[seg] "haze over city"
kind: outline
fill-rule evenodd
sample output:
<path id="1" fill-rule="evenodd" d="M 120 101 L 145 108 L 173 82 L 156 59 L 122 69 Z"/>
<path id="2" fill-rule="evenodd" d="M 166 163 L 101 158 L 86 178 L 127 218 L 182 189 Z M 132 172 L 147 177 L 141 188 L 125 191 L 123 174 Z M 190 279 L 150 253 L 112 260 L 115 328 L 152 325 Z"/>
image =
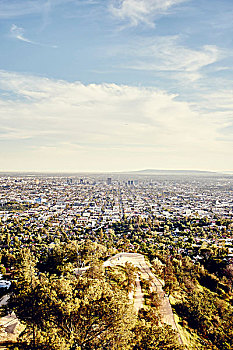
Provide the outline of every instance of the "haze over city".
<path id="1" fill-rule="evenodd" d="M 169 0 L 100 0 L 37 0 L 33 1 L 19 0 L 6 1 L 0 0 L 1 39 L 0 62 L 0 142 L 1 171 L 63 171 L 72 172 L 91 171 L 96 172 L 147 169 L 185 169 L 223 171 L 233 171 L 232 144 L 233 119 L 232 114 L 232 54 L 233 8 L 231 0 Z"/>

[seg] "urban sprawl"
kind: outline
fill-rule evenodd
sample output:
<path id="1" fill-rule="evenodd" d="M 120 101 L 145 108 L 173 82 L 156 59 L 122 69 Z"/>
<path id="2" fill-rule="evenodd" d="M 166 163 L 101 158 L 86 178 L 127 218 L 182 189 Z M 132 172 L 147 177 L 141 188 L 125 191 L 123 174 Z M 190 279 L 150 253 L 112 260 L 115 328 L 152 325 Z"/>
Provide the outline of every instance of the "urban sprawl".
<path id="1" fill-rule="evenodd" d="M 44 239 L 48 234 L 57 239 L 61 239 L 61 232 L 67 236 L 80 240 L 85 239 L 87 234 L 89 238 L 94 240 L 97 232 L 107 233 L 115 227 L 117 222 L 127 220 L 130 224 L 136 217 L 146 221 L 154 219 L 154 234 L 164 236 L 167 232 L 175 243 L 184 242 L 178 246 L 181 253 L 186 253 L 202 245 L 214 244 L 218 247 L 227 247 L 227 255 L 230 260 L 233 255 L 232 239 L 233 197 L 233 178 L 229 176 L 216 177 L 200 176 L 158 176 L 107 175 L 93 175 L 2 175 L 0 179 L 0 213 L 2 230 L 10 225 L 11 221 L 23 222 L 23 229 L 21 235 L 17 233 L 21 246 L 28 242 L 27 230 L 34 227 Z M 153 237 L 144 234 L 143 243 L 153 244 Z M 132 233 L 128 226 L 124 236 L 130 238 Z M 144 233 L 149 230 L 145 224 L 141 229 Z M 12 241 L 13 246 L 14 234 L 7 239 Z M 193 254 L 193 258 L 198 260 L 198 254 Z M 30 237 L 30 244 L 33 245 L 33 237 Z M 195 231 L 195 226 L 202 229 Z M 188 246 L 183 245 L 187 240 Z M 164 244 L 170 244 L 167 240 Z"/>

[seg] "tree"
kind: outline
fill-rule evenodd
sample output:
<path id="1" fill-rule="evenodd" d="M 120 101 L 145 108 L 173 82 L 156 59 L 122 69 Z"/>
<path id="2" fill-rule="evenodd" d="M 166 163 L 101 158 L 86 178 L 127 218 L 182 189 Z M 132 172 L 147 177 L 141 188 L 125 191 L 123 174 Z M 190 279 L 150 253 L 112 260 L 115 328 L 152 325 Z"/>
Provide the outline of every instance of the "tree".
<path id="1" fill-rule="evenodd" d="M 137 270 L 133 264 L 126 262 L 124 267 L 124 271 L 126 278 L 125 283 L 126 291 L 129 292 L 133 289 L 135 284 L 136 274 Z"/>
<path id="2" fill-rule="evenodd" d="M 25 333 L 22 339 L 25 348 L 51 349 L 55 350 L 62 349 L 66 350 L 71 349 L 79 349 L 83 350 L 108 348 L 111 349 L 128 349 L 132 336 L 131 330 L 135 323 L 136 317 L 132 303 L 129 301 L 127 292 L 123 290 L 116 284 L 112 284 L 106 280 L 105 275 L 101 273 L 90 276 L 83 275 L 76 277 L 72 274 L 64 276 L 48 275 L 44 274 L 36 275 L 35 270 L 31 270 L 33 274 L 30 278 L 30 270 L 25 268 L 25 258 L 18 270 L 19 281 L 15 288 L 11 303 L 11 306 L 21 321 L 25 323 L 26 327 Z"/>
<path id="3" fill-rule="evenodd" d="M 35 267 L 36 263 L 36 259 L 32 255 L 29 249 L 24 249 L 21 253 L 19 259 L 20 261 L 16 272 L 17 284 L 13 286 L 13 292 L 10 299 L 9 306 L 10 309 L 16 309 L 18 318 L 27 322 L 28 326 L 28 330 L 31 335 L 32 339 L 32 345 L 35 349 L 35 329 L 37 321 L 36 309 L 36 305 L 38 301 L 36 291 L 37 286 L 38 288 L 38 282 L 37 271 Z"/>
<path id="4" fill-rule="evenodd" d="M 229 264 L 226 268 L 225 271 L 225 273 L 228 279 L 231 290 L 233 289 L 233 264 Z"/>
<path id="5" fill-rule="evenodd" d="M 149 311 L 145 311 L 139 315 L 140 319 L 135 328 L 134 329 L 134 336 L 132 350 L 153 350 L 158 349 L 165 350 L 180 350 L 184 348 L 179 344 L 178 336 L 177 333 L 173 330 L 171 326 L 165 324 L 159 325 L 159 319 L 156 312 L 154 308 Z"/>
<path id="6" fill-rule="evenodd" d="M 166 265 L 164 268 L 164 283 L 165 281 L 164 289 L 168 294 L 169 295 L 174 291 L 178 289 L 179 286 L 175 275 L 173 269 L 172 261 L 169 259 L 167 259 Z"/>

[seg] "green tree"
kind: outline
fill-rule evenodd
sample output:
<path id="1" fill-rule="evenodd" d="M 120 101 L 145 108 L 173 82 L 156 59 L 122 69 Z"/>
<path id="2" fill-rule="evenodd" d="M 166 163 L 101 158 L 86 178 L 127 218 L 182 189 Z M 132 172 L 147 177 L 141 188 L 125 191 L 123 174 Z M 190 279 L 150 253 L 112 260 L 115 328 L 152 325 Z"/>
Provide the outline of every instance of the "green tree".
<path id="1" fill-rule="evenodd" d="M 27 256 L 24 256 L 21 265 L 18 269 L 18 282 L 14 290 L 12 298 L 11 305 L 19 319 L 27 326 L 22 340 L 25 347 L 31 347 L 37 349 L 80 349 L 82 350 L 111 348 L 112 349 L 128 349 L 132 336 L 131 330 L 135 323 L 136 317 L 132 303 L 129 301 L 127 292 L 121 289 L 115 284 L 111 284 L 105 277 L 105 273 L 101 273 L 90 276 L 83 275 L 76 277 L 72 274 L 64 276 L 48 275 L 44 274 L 36 275 L 36 269 L 26 267 Z"/>

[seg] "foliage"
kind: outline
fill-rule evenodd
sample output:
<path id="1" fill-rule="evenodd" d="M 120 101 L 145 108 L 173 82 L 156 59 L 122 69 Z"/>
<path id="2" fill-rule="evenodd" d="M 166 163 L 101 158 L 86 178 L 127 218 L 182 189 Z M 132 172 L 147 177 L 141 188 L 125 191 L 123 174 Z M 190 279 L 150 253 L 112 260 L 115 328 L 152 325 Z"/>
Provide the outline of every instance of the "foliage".
<path id="1" fill-rule="evenodd" d="M 37 274 L 33 266 L 26 268 L 25 260 L 31 258 L 27 251 L 22 258 L 22 265 L 18 269 L 18 282 L 14 288 L 14 292 L 9 306 L 15 310 L 16 314 L 26 325 L 26 330 L 22 338 L 22 342 L 39 349 L 97 349 L 109 348 L 114 349 L 122 348 L 127 349 L 127 345 L 132 337 L 131 330 L 136 320 L 136 316 L 133 309 L 133 305 L 129 301 L 127 292 L 123 289 L 120 289 L 118 285 L 114 285 L 107 281 L 101 268 L 88 271 L 87 275 L 84 274 L 76 277 L 72 274 L 65 276 L 61 276 L 45 274 Z"/>
<path id="2" fill-rule="evenodd" d="M 166 350 L 164 349 L 171 350 L 179 350 L 184 348 L 179 344 L 178 337 L 176 332 L 172 330 L 171 326 L 164 324 L 159 325 L 159 319 L 155 308 L 151 308 L 149 312 L 143 311 L 145 312 L 141 313 L 139 321 L 134 329 L 134 335 L 135 333 L 132 350 L 150 350 L 159 349 Z"/>

